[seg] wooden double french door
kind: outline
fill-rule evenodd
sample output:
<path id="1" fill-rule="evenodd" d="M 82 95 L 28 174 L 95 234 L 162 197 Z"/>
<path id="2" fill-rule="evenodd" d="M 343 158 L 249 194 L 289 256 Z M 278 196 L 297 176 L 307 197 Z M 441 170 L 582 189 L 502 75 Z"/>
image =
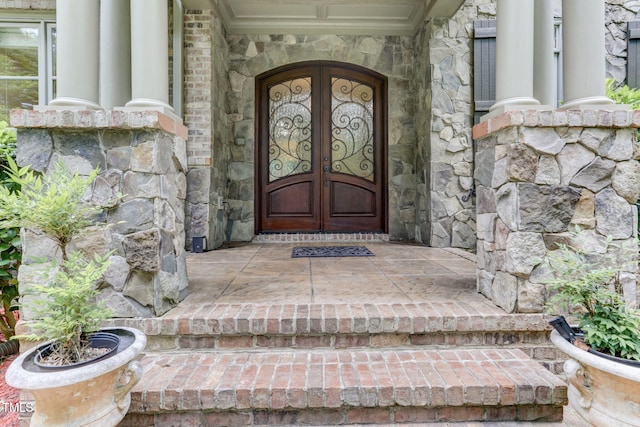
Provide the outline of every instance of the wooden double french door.
<path id="1" fill-rule="evenodd" d="M 386 79 L 382 76 L 359 67 L 331 62 L 313 62 L 284 67 L 258 77 L 256 83 L 257 107 L 256 194 L 257 232 L 386 232 L 387 223 L 386 168 Z"/>

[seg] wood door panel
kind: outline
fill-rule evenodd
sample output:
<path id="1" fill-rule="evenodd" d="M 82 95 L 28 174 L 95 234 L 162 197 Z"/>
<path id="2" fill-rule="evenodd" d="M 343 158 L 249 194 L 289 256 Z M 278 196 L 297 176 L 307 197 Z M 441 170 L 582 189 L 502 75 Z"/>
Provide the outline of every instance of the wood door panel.
<path id="1" fill-rule="evenodd" d="M 314 212 L 314 196 L 313 181 L 298 182 L 282 186 L 274 190 L 268 191 L 268 198 L 267 215 L 272 216 L 284 215 L 291 216 L 313 216 Z"/>
<path id="2" fill-rule="evenodd" d="M 387 83 L 385 76 L 357 66 L 329 61 L 311 61 L 278 68 L 257 77 L 256 90 L 256 232 L 303 232 L 308 231 L 387 232 L 387 161 L 386 157 Z"/>
<path id="3" fill-rule="evenodd" d="M 375 216 L 377 211 L 376 208 L 376 193 L 366 188 L 343 182 L 338 182 L 334 181 L 332 184 L 330 207 L 331 206 L 330 216 Z"/>

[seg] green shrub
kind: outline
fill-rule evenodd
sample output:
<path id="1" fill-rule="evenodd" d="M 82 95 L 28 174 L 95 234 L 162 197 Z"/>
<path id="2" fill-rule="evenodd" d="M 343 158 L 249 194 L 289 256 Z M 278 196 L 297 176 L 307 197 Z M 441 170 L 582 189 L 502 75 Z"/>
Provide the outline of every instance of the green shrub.
<path id="1" fill-rule="evenodd" d="M 109 254 L 103 257 L 96 255 L 93 260 L 87 262 L 80 252 L 74 250 L 58 269 L 54 264 L 54 271 L 52 279 L 45 285 L 35 284 L 32 289 L 41 297 L 34 302 L 36 318 L 30 325 L 34 333 L 21 336 L 23 339 L 36 341 L 44 339 L 55 341 L 54 349 L 55 354 L 52 358 L 60 365 L 76 363 L 92 356 L 86 354 L 87 348 L 87 334 L 98 330 L 101 322 L 108 318 L 111 313 L 101 304 L 94 303 L 99 292 L 95 286 L 102 278 L 109 264 Z"/>
<path id="2" fill-rule="evenodd" d="M 632 110 L 640 109 L 640 88 L 630 88 L 626 85 L 616 87 L 616 81 L 612 78 L 606 79 L 606 95 L 616 103 L 629 105 Z"/>
<path id="3" fill-rule="evenodd" d="M 570 234 L 571 244 L 559 244 L 559 249 L 548 253 L 547 261 L 555 277 L 548 282 L 552 295 L 547 305 L 548 312 L 558 314 L 571 313 L 577 315 L 580 319 L 578 327 L 584 332 L 584 341 L 596 350 L 629 359 L 640 360 L 640 313 L 633 307 L 627 305 L 624 300 L 621 277 L 622 272 L 633 268 L 633 264 L 637 258 L 638 248 L 636 239 L 627 240 L 622 244 L 615 244 L 609 237 L 601 249 L 591 247 L 583 238 L 583 232 L 578 228 Z"/>
<path id="4" fill-rule="evenodd" d="M 640 88 L 631 89 L 626 85 L 618 87 L 615 87 L 616 83 L 615 79 L 610 78 L 606 80 L 606 95 L 618 104 L 625 104 L 629 105 L 631 109 L 635 110 L 640 109 Z M 636 208 L 640 215 L 640 200 L 636 204 Z M 640 232 L 640 216 L 639 214 L 637 227 Z M 638 136 L 638 140 L 640 140 L 640 130 Z"/>
<path id="5" fill-rule="evenodd" d="M 21 251 L 20 230 L 16 227 L 0 228 L 0 306 L 2 310 L 0 314 L 0 331 L 7 340 L 15 334 L 15 326 L 17 319 L 15 314 L 18 308 L 17 301 L 19 293 L 18 289 L 17 272 L 21 262 L 22 255 Z M 0 121 L 0 186 L 11 192 L 19 191 L 19 185 L 9 180 L 4 167 L 8 165 L 9 159 L 15 158 L 16 142 L 16 131 L 8 126 L 5 121 Z"/>
<path id="6" fill-rule="evenodd" d="M 54 241 L 62 257 L 62 263 L 53 262 L 42 278 L 44 284 L 29 284 L 32 291 L 38 295 L 33 307 L 37 318 L 31 325 L 33 333 L 17 337 L 29 340 L 50 340 L 55 342 L 57 364 L 67 364 L 86 360 L 91 351 L 88 345 L 88 334 L 95 331 L 100 323 L 111 314 L 95 301 L 98 291 L 96 287 L 108 266 L 110 254 L 87 261 L 79 250 L 68 254 L 66 247 L 73 237 L 87 226 L 94 225 L 101 209 L 86 202 L 85 198 L 99 170 L 93 170 L 87 178 L 72 173 L 61 160 L 45 175 L 38 175 L 27 167 L 20 168 L 10 157 L 6 171 L 10 181 L 21 186 L 19 191 L 11 191 L 5 187 L 0 187 L 0 227 L 23 227 L 41 232 Z"/>

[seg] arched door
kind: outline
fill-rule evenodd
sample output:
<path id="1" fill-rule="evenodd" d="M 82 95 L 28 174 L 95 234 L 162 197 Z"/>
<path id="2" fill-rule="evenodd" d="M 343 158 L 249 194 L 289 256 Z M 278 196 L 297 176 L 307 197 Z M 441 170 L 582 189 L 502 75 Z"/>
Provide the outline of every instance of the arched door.
<path id="1" fill-rule="evenodd" d="M 386 79 L 382 76 L 359 67 L 331 62 L 314 62 L 285 67 L 259 76 L 256 83 L 257 105 L 257 155 L 256 212 L 259 217 L 256 222 L 258 232 L 387 232 L 386 164 Z"/>

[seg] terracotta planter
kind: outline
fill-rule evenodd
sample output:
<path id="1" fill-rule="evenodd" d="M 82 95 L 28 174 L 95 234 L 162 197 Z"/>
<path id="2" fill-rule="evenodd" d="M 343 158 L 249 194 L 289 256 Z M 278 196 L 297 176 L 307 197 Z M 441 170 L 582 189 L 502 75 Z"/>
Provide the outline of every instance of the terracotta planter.
<path id="1" fill-rule="evenodd" d="M 640 410 L 640 367 L 635 367 L 612 360 L 601 357 L 578 348 L 560 336 L 558 332 L 554 330 L 551 334 L 551 342 L 569 357 L 564 366 L 564 371 L 567 376 L 569 405 L 586 421 L 595 426 L 615 426 L 619 427 L 640 426 L 640 419 L 638 415 Z"/>
<path id="2" fill-rule="evenodd" d="M 9 367 L 6 373 L 6 381 L 11 386 L 29 391 L 33 394 L 35 402 L 35 410 L 31 418 L 31 427 L 61 427 L 90 426 L 101 427 L 116 426 L 126 414 L 130 404 L 130 390 L 139 380 L 142 374 L 142 367 L 135 358 L 146 346 L 146 335 L 135 329 L 125 327 L 104 330 L 118 335 L 120 339 L 118 350 L 111 356 L 83 366 L 62 370 L 40 369 L 33 362 L 36 352 L 35 348 L 17 358 Z"/>

